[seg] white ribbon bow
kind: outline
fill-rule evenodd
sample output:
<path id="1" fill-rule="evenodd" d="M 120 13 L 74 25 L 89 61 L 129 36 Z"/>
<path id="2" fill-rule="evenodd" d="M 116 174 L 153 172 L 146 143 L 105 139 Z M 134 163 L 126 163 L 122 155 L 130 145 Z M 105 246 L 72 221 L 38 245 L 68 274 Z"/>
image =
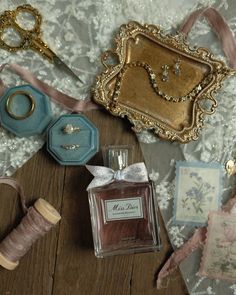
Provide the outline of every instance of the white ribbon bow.
<path id="1" fill-rule="evenodd" d="M 121 170 L 115 171 L 110 168 L 109 168 L 102 166 L 98 166 L 86 165 L 86 167 L 94 177 L 94 178 L 87 188 L 87 190 L 109 184 L 116 180 L 123 180 L 127 182 L 147 182 L 148 180 L 148 173 L 145 165 L 142 161 L 141 163 L 136 163 L 129 166 Z"/>

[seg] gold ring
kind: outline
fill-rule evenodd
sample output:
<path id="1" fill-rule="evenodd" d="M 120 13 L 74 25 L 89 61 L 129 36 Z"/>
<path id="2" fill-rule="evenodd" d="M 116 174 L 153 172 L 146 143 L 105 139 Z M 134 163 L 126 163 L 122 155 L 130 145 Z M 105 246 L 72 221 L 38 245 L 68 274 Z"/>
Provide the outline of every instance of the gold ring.
<path id="1" fill-rule="evenodd" d="M 35 108 L 35 102 L 32 95 L 25 91 L 20 90 L 16 91 L 9 96 L 8 97 L 6 103 L 6 110 L 9 115 L 13 118 L 17 120 L 22 120 L 28 117 L 34 112 Z M 14 114 L 11 107 L 12 105 L 13 98 L 17 95 L 20 95 L 18 94 L 24 95 L 27 97 L 31 105 L 31 106 L 28 112 L 21 116 Z"/>

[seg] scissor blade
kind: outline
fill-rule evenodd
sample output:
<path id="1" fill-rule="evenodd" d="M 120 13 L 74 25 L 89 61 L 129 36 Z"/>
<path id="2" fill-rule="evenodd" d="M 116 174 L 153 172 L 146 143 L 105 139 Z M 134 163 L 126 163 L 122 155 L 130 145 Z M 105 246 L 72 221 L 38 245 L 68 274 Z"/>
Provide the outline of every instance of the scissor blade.
<path id="1" fill-rule="evenodd" d="M 58 57 L 54 57 L 53 62 L 54 60 L 55 65 L 56 65 L 64 71 L 70 75 L 81 83 L 84 84 L 84 83 L 70 68 Z"/>

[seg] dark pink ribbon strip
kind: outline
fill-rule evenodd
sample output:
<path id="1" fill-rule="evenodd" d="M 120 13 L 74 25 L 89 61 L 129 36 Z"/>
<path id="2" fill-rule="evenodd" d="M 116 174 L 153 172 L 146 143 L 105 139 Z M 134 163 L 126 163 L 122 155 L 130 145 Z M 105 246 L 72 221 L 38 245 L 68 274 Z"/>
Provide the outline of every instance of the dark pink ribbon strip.
<path id="1" fill-rule="evenodd" d="M 192 237 L 182 246 L 179 249 L 175 250 L 166 262 L 160 271 L 157 278 L 157 289 L 158 289 L 162 288 L 162 284 L 164 279 L 168 277 L 178 266 L 181 262 L 187 258 L 190 254 L 196 250 L 205 243 L 207 230 L 207 227 L 204 227 L 196 229 Z M 236 193 L 226 204 L 222 209 L 225 212 L 231 213 L 231 210 L 235 209 L 236 201 Z"/>
<path id="2" fill-rule="evenodd" d="M 31 84 L 35 87 L 49 96 L 54 102 L 59 104 L 63 106 L 65 108 L 71 111 L 76 112 L 82 112 L 89 111 L 94 109 L 98 109 L 99 107 L 89 99 L 83 100 L 78 100 L 74 98 L 59 91 L 45 83 L 36 78 L 31 72 L 24 68 L 16 64 L 9 64 L 5 63 L 0 66 L 0 73 L 7 66 L 20 76 L 22 79 Z M 1 79 L 0 82 L 0 95 L 2 95 L 6 88 L 6 87 Z"/>
<path id="3" fill-rule="evenodd" d="M 21 206 L 24 213 L 26 213 L 28 210 L 25 204 L 25 196 L 23 188 L 15 179 L 8 177 L 0 177 L 0 184 L 6 184 L 10 186 L 16 190 L 20 199 Z"/>
<path id="4" fill-rule="evenodd" d="M 180 29 L 180 32 L 185 33 L 187 36 L 194 24 L 200 16 L 204 16 L 208 21 L 211 26 L 218 37 L 221 43 L 226 56 L 228 58 L 230 65 L 231 63 L 232 68 L 236 69 L 236 41 L 233 33 L 229 26 L 223 17 L 216 9 L 212 7 L 207 7 L 209 8 L 205 8 L 197 10 L 190 14 L 186 20 L 182 25 Z"/>

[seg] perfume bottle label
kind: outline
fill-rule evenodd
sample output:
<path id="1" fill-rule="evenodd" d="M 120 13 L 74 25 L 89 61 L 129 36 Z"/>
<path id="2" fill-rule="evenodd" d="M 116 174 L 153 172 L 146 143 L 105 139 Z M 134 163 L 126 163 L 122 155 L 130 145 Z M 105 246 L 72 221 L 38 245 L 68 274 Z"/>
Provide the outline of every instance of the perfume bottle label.
<path id="1" fill-rule="evenodd" d="M 105 217 L 106 221 L 122 220 L 131 219 L 136 219 L 143 218 L 143 216 L 142 197 L 135 197 L 131 198 L 115 199 L 109 200 L 105 200 Z"/>

